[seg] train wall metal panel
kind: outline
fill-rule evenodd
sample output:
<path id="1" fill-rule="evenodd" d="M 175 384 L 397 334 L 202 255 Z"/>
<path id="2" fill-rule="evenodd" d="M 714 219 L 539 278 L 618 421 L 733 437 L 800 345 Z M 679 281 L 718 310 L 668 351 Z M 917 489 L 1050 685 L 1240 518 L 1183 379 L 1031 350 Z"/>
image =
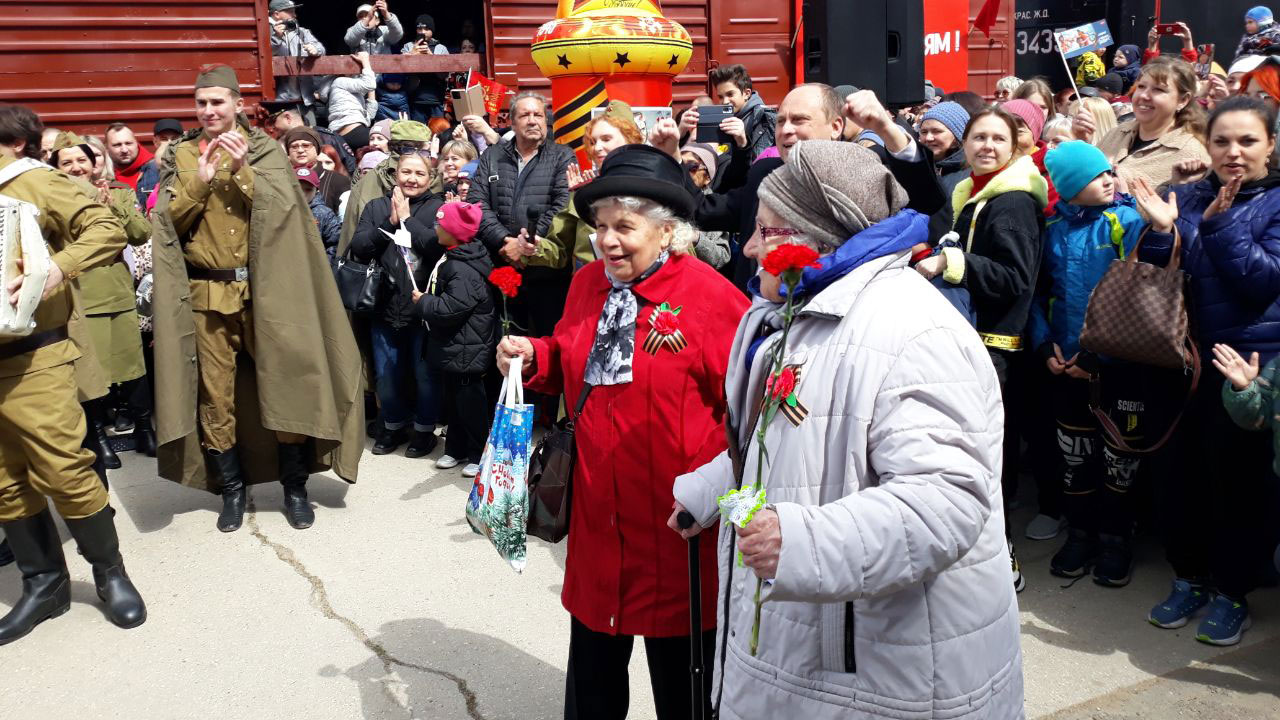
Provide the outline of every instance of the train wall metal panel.
<path id="1" fill-rule="evenodd" d="M 112 121 L 132 124 L 140 136 L 148 136 L 155 120 L 172 116 L 190 127 L 194 122 L 192 84 L 201 65 L 222 62 L 236 69 L 247 105 L 258 101 L 266 93 L 272 93 L 269 42 L 265 32 L 266 0 L 194 0 L 178 3 L 167 0 L 55 0 L 46 4 L 0 0 L 0 12 L 10 19 L 0 38 L 0 102 L 26 104 L 38 112 L 48 126 L 98 134 Z"/>

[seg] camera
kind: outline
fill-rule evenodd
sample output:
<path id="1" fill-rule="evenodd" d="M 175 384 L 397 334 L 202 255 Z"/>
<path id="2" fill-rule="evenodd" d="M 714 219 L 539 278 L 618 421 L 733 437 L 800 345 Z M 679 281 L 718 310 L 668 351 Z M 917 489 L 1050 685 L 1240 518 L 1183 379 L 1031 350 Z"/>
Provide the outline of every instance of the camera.
<path id="1" fill-rule="evenodd" d="M 298 27 L 298 23 L 294 20 L 286 20 L 281 23 L 285 27 L 286 31 L 295 31 Z"/>

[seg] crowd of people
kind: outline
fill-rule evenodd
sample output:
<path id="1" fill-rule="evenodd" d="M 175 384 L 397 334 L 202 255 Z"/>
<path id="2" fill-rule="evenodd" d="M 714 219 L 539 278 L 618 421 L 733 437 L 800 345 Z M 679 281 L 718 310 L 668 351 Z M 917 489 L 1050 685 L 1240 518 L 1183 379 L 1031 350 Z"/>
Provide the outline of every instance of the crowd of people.
<path id="1" fill-rule="evenodd" d="M 32 336 L 0 340 L 0 525 L 24 578 L 22 599 L 0 622 L 0 645 L 67 610 L 69 578 L 45 495 L 68 522 L 116 625 L 141 625 L 147 608 L 125 573 L 105 486 L 124 449 L 157 457 L 162 477 L 222 495 L 218 531 L 240 529 L 251 482 L 281 481 L 290 525 L 310 528 L 309 475 L 327 469 L 351 483 L 365 445 L 477 476 L 499 384 L 517 358 L 543 427 L 571 413 L 578 437 L 563 602 L 571 616 L 565 718 L 624 718 L 628 665 L 634 637 L 644 637 L 659 718 L 683 718 L 695 701 L 727 718 L 757 717 L 762 707 L 836 718 L 853 707 L 870 717 L 896 717 L 903 709 L 959 717 L 1019 717 L 1023 701 L 1017 595 L 1027 584 L 1014 544 L 1062 539 L 1049 572 L 1118 589 L 1131 582 L 1137 534 L 1160 537 L 1173 578 L 1169 594 L 1144 613 L 1153 626 L 1176 629 L 1198 618 L 1196 640 L 1234 645 L 1250 625 L 1248 594 L 1275 577 L 1280 460 L 1274 387 L 1280 361 L 1280 171 L 1275 168 L 1280 55 L 1266 55 L 1272 15 L 1252 9 L 1239 58 L 1198 77 L 1189 28 L 1179 58 L 1128 45 L 1078 61 L 1078 89 L 1009 77 L 996 83 L 994 100 L 926 85 L 923 105 L 891 111 L 870 91 L 807 82 L 767 107 L 742 65 L 719 66 L 688 109 L 642 130 L 628 104 L 613 99 L 584 125 L 583 158 L 553 139 L 550 101 L 535 92 L 516 92 L 503 121 L 451 115 L 434 80 L 374 75 L 369 54 L 447 52 L 424 14 L 413 39 L 381 0 L 361 8 L 345 39 L 364 70 L 314 89 L 304 76 L 279 85 L 283 103 L 251 123 L 232 68 L 206 67 L 193 84 L 198 128 L 159 120 L 150 152 L 126 124 L 110 125 L 101 140 L 48 128 L 27 108 L 0 105 L 0 193 L 36 205 L 53 260 Z M 1159 368 L 1091 351 L 1082 340 L 1094 290 L 1118 259 L 1186 272 L 1186 309 L 1195 346 L 1184 368 Z M 715 678 L 706 697 L 695 699 L 685 677 L 689 635 L 685 540 L 718 525 L 718 539 L 701 544 L 703 649 Z M 323 54 L 288 0 L 271 0 L 277 53 Z M 768 493 L 746 522 L 722 522 L 721 500 L 753 486 Z M 722 143 L 698 142 L 700 108 L 714 98 L 733 110 L 718 126 Z M 505 299 L 488 280 L 495 267 L 519 272 L 519 292 Z M 1009 511 L 1034 497 L 1035 517 L 1015 529 Z"/>

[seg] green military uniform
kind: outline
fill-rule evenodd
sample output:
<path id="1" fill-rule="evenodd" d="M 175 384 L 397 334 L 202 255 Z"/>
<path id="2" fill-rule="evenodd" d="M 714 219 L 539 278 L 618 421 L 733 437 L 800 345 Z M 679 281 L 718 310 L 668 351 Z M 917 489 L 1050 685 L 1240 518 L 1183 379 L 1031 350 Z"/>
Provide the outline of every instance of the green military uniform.
<path id="1" fill-rule="evenodd" d="M 230 158 L 225 156 L 211 183 L 204 183 L 198 176 L 198 162 L 210 139 L 202 134 L 176 144 L 174 160 L 178 175 L 168 209 L 176 233 L 188 239 L 183 248 L 190 278 L 190 305 L 194 312 L 199 373 L 198 414 L 205 446 L 212 451 L 225 451 L 236 446 L 235 399 L 236 355 L 242 351 L 255 356 L 250 283 L 248 279 L 250 218 L 253 210 L 254 174 L 248 162 L 232 174 Z M 279 442 L 300 443 L 306 438 L 293 433 L 277 432 Z M 241 280 L 216 275 L 242 269 Z"/>
<path id="2" fill-rule="evenodd" d="M 121 256 L 114 263 L 87 271 L 79 280 L 83 308 L 98 358 L 106 374 L 106 381 L 114 385 L 142 377 L 146 373 L 132 275 Z M 150 224 L 136 206 L 136 194 L 123 184 L 112 184 L 110 209 L 125 227 L 128 245 L 141 246 L 151 237 Z"/>
<path id="3" fill-rule="evenodd" d="M 35 312 L 36 330 L 26 338 L 0 338 L 0 523 L 33 516 L 46 508 L 45 496 L 50 498 L 63 518 L 85 518 L 104 509 L 109 498 L 91 467 L 95 455 L 81 447 L 87 425 L 79 403 L 73 364 L 82 353 L 67 335 L 77 303 L 70 284 L 65 282 L 40 303 Z M 87 270 L 113 262 L 125 245 L 125 232 L 119 220 L 72 179 L 50 168 L 31 169 L 0 188 L 0 194 L 38 205 L 41 230 L 53 254 L 52 260 L 70 281 L 81 277 Z M 0 170 L 18 160 L 0 156 Z"/>

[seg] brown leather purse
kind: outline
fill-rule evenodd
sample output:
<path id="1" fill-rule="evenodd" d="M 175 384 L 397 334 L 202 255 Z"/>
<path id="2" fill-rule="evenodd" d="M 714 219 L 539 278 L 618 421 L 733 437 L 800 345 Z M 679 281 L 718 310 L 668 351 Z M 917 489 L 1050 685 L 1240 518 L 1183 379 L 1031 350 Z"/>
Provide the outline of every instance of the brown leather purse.
<path id="1" fill-rule="evenodd" d="M 1181 270 L 1181 237 L 1175 227 L 1170 259 L 1164 268 L 1137 260 L 1141 237 L 1128 257 L 1114 260 L 1090 296 L 1080 337 L 1081 348 L 1093 353 L 1137 364 L 1191 371 L 1192 379 L 1184 406 L 1167 431 L 1154 446 L 1142 450 L 1129 447 L 1116 425 L 1101 408 L 1101 392 L 1099 376 L 1095 373 L 1091 380 L 1090 406 L 1108 438 L 1115 446 L 1129 452 L 1148 453 L 1156 451 L 1170 439 L 1198 384 L 1201 367 L 1199 352 L 1190 331 L 1185 292 L 1185 278 Z"/>
<path id="2" fill-rule="evenodd" d="M 573 414 L 559 421 L 547 431 L 538 443 L 530 459 L 528 478 L 529 509 L 525 533 L 556 544 L 567 535 L 569 528 L 573 475 L 576 464 L 575 424 L 582 412 L 593 385 L 584 386 Z"/>

